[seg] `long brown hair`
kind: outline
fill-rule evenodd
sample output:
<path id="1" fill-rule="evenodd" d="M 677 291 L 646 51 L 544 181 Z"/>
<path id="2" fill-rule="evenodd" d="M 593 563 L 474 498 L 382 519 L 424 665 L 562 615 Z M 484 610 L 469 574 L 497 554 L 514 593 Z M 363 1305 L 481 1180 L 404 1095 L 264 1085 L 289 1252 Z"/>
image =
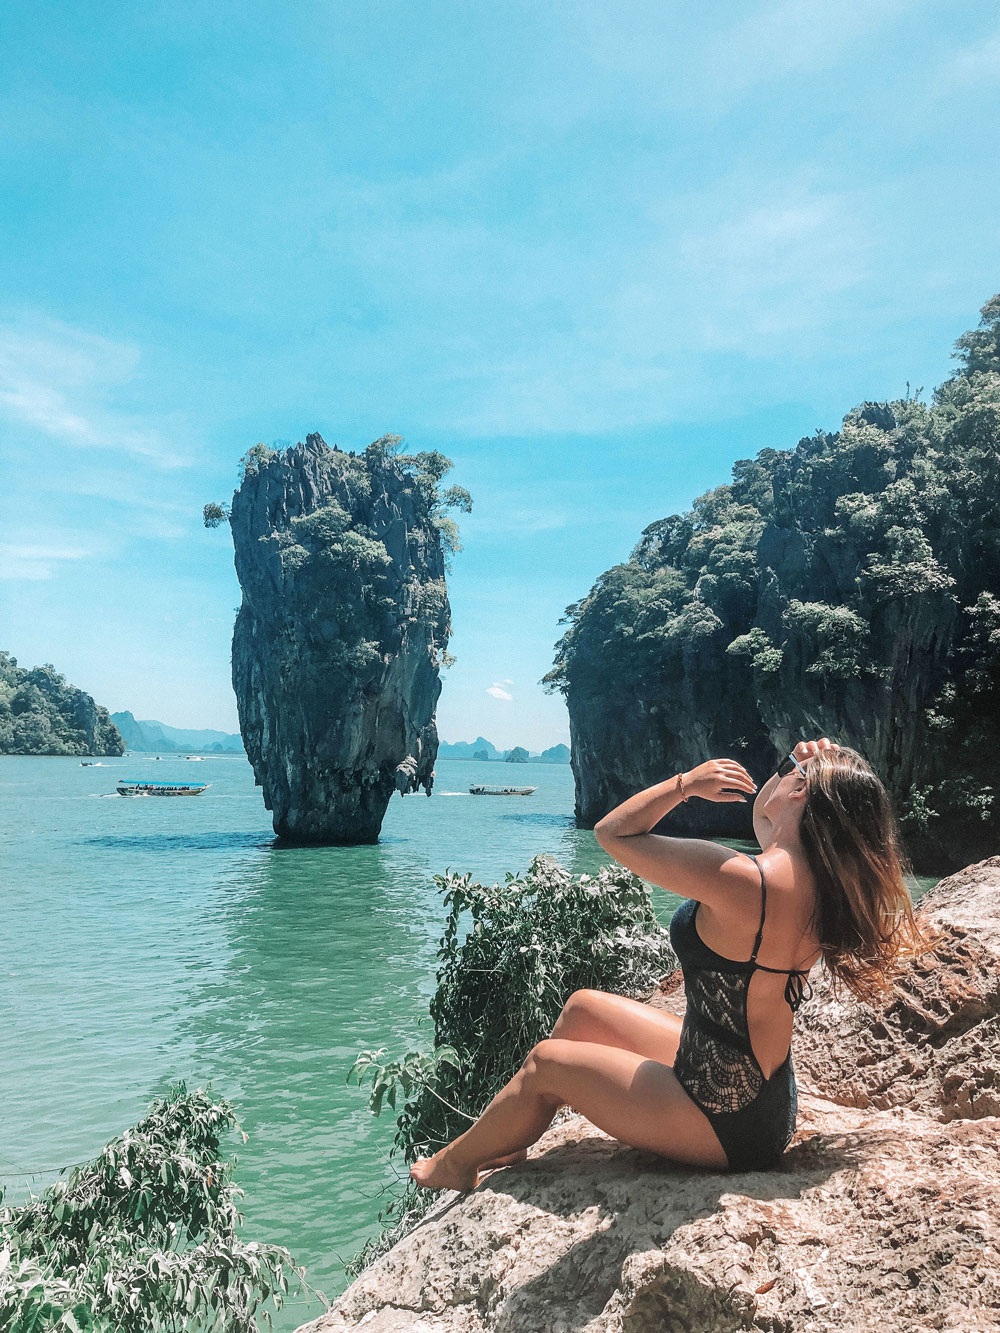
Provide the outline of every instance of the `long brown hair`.
<path id="1" fill-rule="evenodd" d="M 904 876 L 913 872 L 902 845 L 897 822 L 887 789 L 862 755 L 847 746 L 836 746 L 816 752 L 804 766 L 807 794 L 799 831 L 805 854 L 816 883 L 817 894 L 812 923 L 837 995 L 839 981 L 860 1000 L 867 1002 L 889 989 L 904 963 L 933 949 L 941 938 L 917 922 Z"/>

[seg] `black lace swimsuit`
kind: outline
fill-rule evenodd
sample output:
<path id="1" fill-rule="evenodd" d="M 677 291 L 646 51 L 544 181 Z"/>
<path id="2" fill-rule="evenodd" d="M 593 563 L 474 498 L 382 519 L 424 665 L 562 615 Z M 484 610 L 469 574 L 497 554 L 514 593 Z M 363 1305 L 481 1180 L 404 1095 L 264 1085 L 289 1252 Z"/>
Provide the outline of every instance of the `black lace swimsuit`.
<path id="1" fill-rule="evenodd" d="M 762 877 L 762 905 L 760 922 L 750 959 L 745 962 L 721 957 L 701 940 L 695 924 L 699 901 L 688 899 L 676 910 L 670 924 L 670 939 L 683 973 L 687 1005 L 673 1069 L 680 1083 L 708 1118 L 726 1154 L 730 1171 L 744 1171 L 769 1168 L 778 1161 L 794 1133 L 797 1113 L 797 1089 L 790 1049 L 781 1065 L 766 1079 L 752 1049 L 747 1016 L 747 993 L 754 970 L 788 974 L 784 997 L 793 1012 L 813 993 L 803 970 L 770 968 L 756 962 L 766 912 L 766 882 L 760 864 L 752 857 Z"/>

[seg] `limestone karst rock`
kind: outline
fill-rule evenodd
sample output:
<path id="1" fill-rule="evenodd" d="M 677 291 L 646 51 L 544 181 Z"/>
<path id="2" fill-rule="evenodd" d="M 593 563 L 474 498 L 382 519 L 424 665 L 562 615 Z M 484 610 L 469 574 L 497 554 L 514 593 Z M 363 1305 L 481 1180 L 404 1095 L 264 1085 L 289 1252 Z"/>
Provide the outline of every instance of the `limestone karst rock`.
<path id="1" fill-rule="evenodd" d="M 797 741 L 826 735 L 863 753 L 895 799 L 907 852 L 921 872 L 942 874 L 990 854 L 1000 842 L 1000 785 L 993 757 L 1000 739 L 1000 296 L 983 307 L 981 332 L 959 340 L 966 364 L 925 403 L 909 398 L 889 403 L 865 403 L 848 412 L 838 432 L 818 431 L 789 450 L 766 449 L 733 465 L 732 480 L 697 498 L 690 511 L 648 525 L 627 560 L 603 573 L 586 596 L 566 610 L 567 629 L 545 683 L 566 693 L 579 825 L 589 827 L 633 793 L 713 757 L 733 757 L 762 782 Z M 750 807 L 695 799 L 670 814 L 671 832 L 701 836 L 751 837 Z"/>
<path id="2" fill-rule="evenodd" d="M 49 664 L 28 669 L 18 666 L 16 658 L 0 650 L 0 754 L 41 755 L 120 756 L 127 747 L 108 711 L 84 691 L 73 686 Z"/>
<path id="3" fill-rule="evenodd" d="M 487 1173 L 477 1190 L 462 1196 L 447 1191 L 419 1226 L 358 1277 L 327 1313 L 299 1333 L 508 1333 L 730 1333 L 743 1328 L 782 1333 L 911 1333 L 1000 1331 L 1000 1131 L 996 1098 L 1000 1065 L 1000 856 L 945 879 L 919 905 L 946 938 L 935 970 L 925 957 L 901 978 L 895 999 L 874 1010 L 837 1001 L 821 989 L 799 1012 L 793 1044 L 801 1098 L 797 1133 L 777 1170 L 735 1174 L 690 1169 L 621 1146 L 574 1114 L 552 1127 L 520 1166 Z M 678 1008 L 677 972 L 656 1001 Z"/>
<path id="4" fill-rule="evenodd" d="M 431 790 L 438 741 L 434 717 L 451 623 L 437 481 L 449 465 L 439 454 L 398 458 L 379 440 L 360 455 L 329 447 L 317 433 L 280 454 L 259 447 L 249 455 L 246 476 L 233 498 L 230 517 L 237 571 L 243 595 L 234 630 L 232 664 L 243 739 L 278 837 L 299 842 L 348 844 L 376 842 L 391 794 Z"/>

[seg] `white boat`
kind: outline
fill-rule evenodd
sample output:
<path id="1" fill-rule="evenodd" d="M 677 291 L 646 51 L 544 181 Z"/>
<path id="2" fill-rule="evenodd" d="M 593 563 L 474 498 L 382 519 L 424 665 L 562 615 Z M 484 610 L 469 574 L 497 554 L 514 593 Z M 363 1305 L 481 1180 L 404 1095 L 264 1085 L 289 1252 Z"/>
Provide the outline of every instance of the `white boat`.
<path id="1" fill-rule="evenodd" d="M 122 780 L 117 783 L 117 793 L 122 796 L 191 796 L 200 795 L 211 784 L 185 783 L 174 783 Z"/>
<path id="2" fill-rule="evenodd" d="M 186 761 L 193 762 L 204 762 L 204 757 L 195 755 L 186 755 Z"/>
<path id="3" fill-rule="evenodd" d="M 469 794 L 476 795 L 530 795 L 538 789 L 534 786 L 522 787 L 481 784 L 476 784 L 469 787 Z"/>

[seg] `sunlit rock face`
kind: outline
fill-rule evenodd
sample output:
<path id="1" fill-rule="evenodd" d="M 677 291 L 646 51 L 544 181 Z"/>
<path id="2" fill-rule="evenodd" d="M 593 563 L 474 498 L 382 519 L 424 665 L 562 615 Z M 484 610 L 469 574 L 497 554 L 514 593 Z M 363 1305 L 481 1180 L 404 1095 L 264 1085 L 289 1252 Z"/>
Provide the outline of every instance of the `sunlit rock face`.
<path id="1" fill-rule="evenodd" d="M 897 534 L 888 544 L 872 533 L 873 518 L 850 524 L 845 498 L 860 510 L 895 476 L 904 490 L 912 468 L 903 450 L 904 428 L 883 405 L 868 404 L 852 413 L 838 436 L 802 441 L 794 451 L 746 464 L 742 480 L 708 493 L 690 516 L 666 519 L 646 529 L 629 562 L 601 576 L 580 616 L 566 690 L 578 821 L 587 828 L 638 790 L 715 757 L 734 757 L 762 784 L 798 740 L 827 736 L 864 754 L 909 816 L 908 798 L 950 776 L 941 705 L 942 687 L 963 685 L 963 654 L 979 632 L 973 606 L 984 589 L 1000 586 L 1000 571 L 982 563 L 953 532 L 932 551 L 915 520 L 910 544 Z M 928 871 L 949 871 L 971 851 L 986 854 L 1000 844 L 1000 819 L 976 822 L 973 844 L 910 817 L 908 845 Z M 693 800 L 669 814 L 670 833 L 753 838 L 751 806 Z M 599 626 L 602 664 L 589 640 Z M 878 450 L 880 480 L 867 456 Z"/>
<path id="2" fill-rule="evenodd" d="M 329 448 L 317 433 L 282 453 L 263 452 L 252 463 L 233 500 L 230 520 L 243 599 L 234 628 L 232 666 L 243 740 L 278 836 L 289 841 L 338 844 L 375 842 L 392 792 L 431 792 L 438 741 L 434 715 L 441 688 L 439 672 L 451 629 L 441 534 L 434 521 L 433 490 L 376 444 L 360 455 Z"/>

